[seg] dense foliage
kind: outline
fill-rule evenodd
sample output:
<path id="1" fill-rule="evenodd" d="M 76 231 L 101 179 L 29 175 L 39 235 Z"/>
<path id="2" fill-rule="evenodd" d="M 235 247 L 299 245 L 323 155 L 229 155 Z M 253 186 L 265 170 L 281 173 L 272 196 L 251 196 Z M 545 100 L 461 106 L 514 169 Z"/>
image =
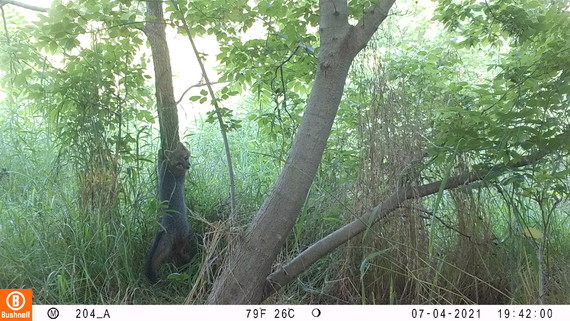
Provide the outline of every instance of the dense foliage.
<path id="1" fill-rule="evenodd" d="M 568 206 L 568 180 L 570 65 L 570 9 L 567 2 L 542 0 L 504 1 L 439 0 L 432 3 L 401 1 L 353 65 L 339 112 L 317 177 L 280 258 L 284 263 L 320 238 L 370 210 L 396 189 L 449 179 L 458 174 L 489 169 L 489 177 L 465 187 L 410 201 L 377 225 L 323 259 L 271 301 L 293 303 L 570 303 L 570 210 Z M 47 13 L 31 14 L 11 5 L 2 5 L 5 26 L 0 41 L 0 174 L 0 266 L 0 288 L 32 287 L 36 303 L 203 303 L 235 232 L 223 224 L 229 210 L 223 146 L 206 91 L 196 86 L 182 99 L 180 107 L 208 110 L 180 127 L 193 156 L 185 193 L 194 229 L 201 236 L 200 256 L 181 272 L 170 266 L 171 280 L 153 288 L 142 279 L 142 260 L 155 230 L 159 206 L 155 199 L 155 156 L 159 141 L 147 45 L 143 34 L 144 4 L 140 1 L 55 1 Z M 313 1 L 182 1 L 164 3 L 169 30 L 185 35 L 181 17 L 188 21 L 197 41 L 216 41 L 219 51 L 202 53 L 204 58 L 216 61 L 218 99 L 229 136 L 235 169 L 240 223 L 245 225 L 263 201 L 283 165 L 314 79 L 319 48 L 317 3 Z M 371 0 L 349 1 L 351 19 L 359 18 Z M 542 156 L 527 166 L 514 168 L 507 166 L 538 154 Z"/>

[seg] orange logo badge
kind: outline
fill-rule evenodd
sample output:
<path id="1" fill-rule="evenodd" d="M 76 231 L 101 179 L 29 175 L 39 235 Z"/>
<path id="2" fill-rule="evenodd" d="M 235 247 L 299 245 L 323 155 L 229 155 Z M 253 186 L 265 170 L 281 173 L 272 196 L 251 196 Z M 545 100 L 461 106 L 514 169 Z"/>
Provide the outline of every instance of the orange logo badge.
<path id="1" fill-rule="evenodd" d="M 0 320 L 14 320 L 23 321 L 32 320 L 32 289 L 0 289 Z"/>

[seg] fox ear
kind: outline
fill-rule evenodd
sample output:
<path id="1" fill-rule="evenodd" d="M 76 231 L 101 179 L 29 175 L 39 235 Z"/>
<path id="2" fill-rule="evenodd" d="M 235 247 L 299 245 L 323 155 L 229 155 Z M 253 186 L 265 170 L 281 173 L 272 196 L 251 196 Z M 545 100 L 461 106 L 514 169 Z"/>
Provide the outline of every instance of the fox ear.
<path id="1" fill-rule="evenodd" d="M 187 147 L 181 142 L 179 142 L 177 146 L 177 149 L 185 151 L 188 151 Z"/>
<path id="2" fill-rule="evenodd" d="M 185 145 L 181 142 L 178 142 L 176 150 L 186 153 L 189 153 L 189 151 Z"/>

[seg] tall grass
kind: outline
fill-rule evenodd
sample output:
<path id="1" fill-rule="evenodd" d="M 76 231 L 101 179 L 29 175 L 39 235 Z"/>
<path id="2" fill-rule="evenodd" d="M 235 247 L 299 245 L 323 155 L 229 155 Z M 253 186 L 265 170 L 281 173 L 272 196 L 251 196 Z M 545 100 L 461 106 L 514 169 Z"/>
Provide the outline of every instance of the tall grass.
<path id="1" fill-rule="evenodd" d="M 229 191 L 222 146 L 217 129 L 209 124 L 202 125 L 185 137 L 192 154 L 192 166 L 187 176 L 186 195 L 191 225 L 198 238 L 198 254 L 191 263 L 181 268 L 166 264 L 161 270 L 161 282 L 151 286 L 143 276 L 143 260 L 158 228 L 159 213 L 156 198 L 155 158 L 157 141 L 151 133 L 137 142 L 141 149 L 136 158 L 113 160 L 101 155 L 102 162 L 86 172 L 77 167 L 73 160 L 60 153 L 55 139 L 50 139 L 45 128 L 39 125 L 27 132 L 16 120 L 2 122 L 0 156 L 4 161 L 0 171 L 0 288 L 34 288 L 34 302 L 40 304 L 163 304 L 204 303 L 224 258 L 236 237 L 259 208 L 277 176 L 283 161 L 271 140 L 258 132 L 255 125 L 244 121 L 244 127 L 230 136 L 235 164 L 239 224 L 230 231 L 225 223 L 229 213 Z M 545 207 L 516 190 L 507 191 L 491 187 L 443 192 L 438 212 L 432 212 L 436 196 L 408 202 L 388 218 L 316 263 L 285 289 L 269 299 L 268 303 L 390 304 L 493 303 L 568 303 L 570 284 L 570 224 L 568 204 L 563 202 L 554 207 Z M 357 132 L 351 133 L 339 129 L 333 137 L 301 214 L 276 263 L 286 262 L 322 237 L 370 209 L 399 184 L 419 183 L 422 178 L 413 165 L 422 144 L 419 133 L 423 125 L 415 122 L 411 114 L 407 124 L 390 124 L 393 114 L 406 112 L 396 99 L 386 105 L 378 105 L 360 116 Z M 524 233 L 531 227 L 544 231 L 544 236 L 534 238 Z M 432 176 L 442 175 L 446 167 L 428 171 Z M 546 230 L 541 223 L 546 214 L 551 215 Z M 546 295 L 539 299 L 541 285 Z M 410 129 L 394 136 L 403 127 Z M 349 152 L 338 156 L 341 149 Z M 356 141 L 360 145 L 347 148 Z"/>
<path id="2" fill-rule="evenodd" d="M 168 298 L 157 296 L 154 288 L 150 287 L 142 275 L 143 259 L 158 227 L 158 206 L 156 200 L 154 163 L 148 161 L 139 167 L 134 175 L 132 162 L 119 160 L 115 174 L 117 181 L 109 180 L 106 170 L 114 167 L 100 167 L 91 172 L 78 170 L 71 160 L 58 153 L 60 149 L 56 143 L 45 136 L 45 128 L 38 126 L 36 133 L 40 138 L 20 139 L 28 132 L 19 132 L 15 126 L 6 139 L 1 142 L 1 158 L 5 160 L 0 181 L 0 266 L 0 288 L 34 288 L 34 302 L 40 304 L 76 304 L 183 303 L 190 286 L 184 282 L 168 282 L 162 287 L 167 287 Z M 153 151 L 148 149 L 146 158 L 153 159 Z M 116 184 L 118 189 L 106 189 L 107 184 Z M 85 179 L 91 173 L 93 179 Z"/>

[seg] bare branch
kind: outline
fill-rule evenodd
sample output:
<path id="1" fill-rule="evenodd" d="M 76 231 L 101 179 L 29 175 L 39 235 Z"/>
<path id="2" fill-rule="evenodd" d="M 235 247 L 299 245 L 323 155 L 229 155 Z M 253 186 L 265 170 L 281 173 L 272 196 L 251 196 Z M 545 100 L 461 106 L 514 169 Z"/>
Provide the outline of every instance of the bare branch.
<path id="1" fill-rule="evenodd" d="M 10 37 L 7 25 L 7 23 L 3 6 L 1 4 L 0 6 L 0 11 L 2 16 L 3 24 L 6 36 L 7 43 L 10 44 Z"/>
<path id="2" fill-rule="evenodd" d="M 43 12 L 47 12 L 49 10 L 46 8 L 40 7 L 32 5 L 17 1 L 13 0 L 0 0 L 0 5 L 7 4 L 15 5 L 16 6 L 27 9 L 35 11 Z"/>

